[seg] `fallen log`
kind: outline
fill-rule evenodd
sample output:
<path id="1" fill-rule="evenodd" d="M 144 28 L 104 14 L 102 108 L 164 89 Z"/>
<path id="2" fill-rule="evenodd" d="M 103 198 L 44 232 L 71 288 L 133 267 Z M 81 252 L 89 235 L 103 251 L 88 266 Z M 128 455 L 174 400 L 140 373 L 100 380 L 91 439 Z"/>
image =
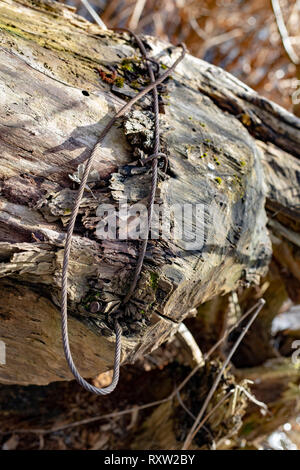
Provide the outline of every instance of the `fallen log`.
<path id="1" fill-rule="evenodd" d="M 72 378 L 63 355 L 60 333 L 59 303 L 64 239 L 83 164 L 97 141 L 97 137 L 115 112 L 147 82 L 136 45 L 128 34 L 105 31 L 76 15 L 73 9 L 60 3 L 35 0 L 6 1 L 0 2 L 1 144 L 0 174 L 1 182 L 0 244 L 1 274 L 0 339 L 6 344 L 6 364 L 0 366 L 0 379 L 2 383 L 41 384 Z M 181 322 L 196 308 L 215 297 L 232 291 L 243 285 L 258 285 L 262 276 L 266 275 L 272 252 L 265 207 L 276 216 L 271 220 L 285 227 L 280 234 L 299 254 L 299 247 L 294 242 L 299 226 L 300 196 L 295 185 L 299 177 L 300 120 L 278 106 L 264 99 L 226 72 L 187 54 L 166 85 L 160 88 L 162 136 L 162 148 L 169 158 L 168 175 L 160 177 L 156 201 L 168 209 L 186 204 L 201 208 L 198 246 L 180 238 L 150 238 L 142 274 L 125 317 L 120 320 L 123 331 L 122 361 L 132 362 L 156 348 L 176 332 Z M 150 98 L 146 96 L 138 105 L 112 128 L 99 149 L 79 213 L 72 246 L 69 274 L 69 320 L 71 349 L 82 375 L 89 378 L 112 367 L 114 355 L 114 313 L 128 290 L 138 256 L 140 241 L 132 239 L 99 239 L 97 232 L 101 218 L 98 208 L 105 203 L 117 208 L 125 199 L 131 204 L 147 202 L 152 174 L 146 167 L 141 167 L 138 160 L 150 154 L 153 134 Z M 178 58 L 178 49 L 154 38 L 145 37 L 144 42 L 153 57 L 159 61 L 161 73 Z"/>

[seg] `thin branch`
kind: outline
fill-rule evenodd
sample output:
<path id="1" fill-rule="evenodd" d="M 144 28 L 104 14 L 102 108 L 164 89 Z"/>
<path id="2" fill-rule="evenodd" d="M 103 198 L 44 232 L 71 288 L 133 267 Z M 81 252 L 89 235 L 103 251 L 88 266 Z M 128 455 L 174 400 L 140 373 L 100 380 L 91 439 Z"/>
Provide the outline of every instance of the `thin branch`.
<path id="1" fill-rule="evenodd" d="M 191 439 L 192 440 L 199 431 L 201 428 L 205 423 L 211 416 L 227 399 L 233 392 L 233 390 L 230 390 L 210 411 L 201 421 L 193 432 Z"/>
<path id="2" fill-rule="evenodd" d="M 265 303 L 265 299 L 260 299 L 259 304 L 255 312 L 242 332 L 235 343 L 226 359 L 213 384 L 202 406 L 196 419 L 185 440 L 182 450 L 187 450 L 192 442 L 194 433 L 198 426 L 198 425 L 202 418 L 212 397 L 218 386 L 224 372 L 232 357 L 249 329 L 255 320 Z"/>
<path id="3" fill-rule="evenodd" d="M 146 2 L 146 0 L 137 0 L 131 17 L 129 23 L 129 29 L 134 30 L 137 28 L 139 21 L 145 6 Z"/>
<path id="4" fill-rule="evenodd" d="M 176 389 L 176 394 L 178 401 L 180 405 L 186 412 L 191 418 L 195 420 L 196 418 L 196 416 L 187 408 L 182 399 L 179 391 L 177 390 Z"/>
<path id="5" fill-rule="evenodd" d="M 292 63 L 296 65 L 300 64 L 300 60 L 291 43 L 288 31 L 285 24 L 280 5 L 279 0 L 271 0 L 272 6 L 278 29 L 279 33 L 281 37 L 284 48 Z"/>
<path id="6" fill-rule="evenodd" d="M 149 403 L 139 406 L 135 406 L 131 408 L 99 416 L 92 417 L 66 424 L 66 425 L 59 426 L 49 429 L 19 429 L 7 431 L 0 431 L 0 435 L 4 435 L 18 433 L 43 434 L 43 435 L 57 432 L 62 431 L 66 429 L 73 428 L 84 424 L 88 424 L 105 419 L 113 418 L 118 417 L 151 407 L 159 405 L 170 400 L 170 397 Z"/>
<path id="7" fill-rule="evenodd" d="M 190 25 L 192 28 L 203 41 L 206 41 L 208 38 L 207 33 L 202 29 L 200 27 L 197 21 L 194 17 L 191 17 L 189 20 Z"/>
<path id="8" fill-rule="evenodd" d="M 102 20 L 98 14 L 90 4 L 88 1 L 89 0 L 81 0 L 82 3 L 99 26 L 100 26 L 101 29 L 106 30 L 107 30 L 107 28 L 105 24 Z"/>
<path id="9" fill-rule="evenodd" d="M 205 362 L 201 351 L 192 334 L 189 329 L 188 329 L 184 323 L 180 323 L 177 333 L 177 334 L 180 338 L 187 346 L 190 351 L 193 362 L 199 366 L 199 367 L 204 366 Z"/>
<path id="10" fill-rule="evenodd" d="M 204 361 L 208 361 L 207 360 L 212 354 L 223 342 L 236 327 L 247 317 L 260 305 L 260 301 L 259 301 L 249 309 L 233 326 L 229 328 L 217 342 L 212 347 L 208 352 L 204 354 Z M 197 365 L 188 375 L 181 383 L 172 394 L 171 397 L 173 398 L 176 394 L 177 390 L 180 391 L 188 382 L 195 374 L 199 369 L 201 366 Z"/>
<path id="11" fill-rule="evenodd" d="M 249 400 L 250 401 L 257 405 L 259 407 L 266 412 L 268 411 L 268 407 L 264 402 L 260 401 L 249 392 L 242 386 L 241 385 L 237 385 L 236 388 L 245 394 Z M 253 385 L 253 381 L 249 380 L 247 380 L 248 383 L 252 383 Z"/>

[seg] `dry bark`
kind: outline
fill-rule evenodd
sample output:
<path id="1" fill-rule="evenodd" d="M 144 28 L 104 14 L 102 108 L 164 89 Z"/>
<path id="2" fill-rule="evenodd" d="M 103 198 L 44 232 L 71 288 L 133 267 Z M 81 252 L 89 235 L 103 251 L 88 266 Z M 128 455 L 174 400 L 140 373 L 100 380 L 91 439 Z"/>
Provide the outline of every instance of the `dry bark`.
<path id="1" fill-rule="evenodd" d="M 7 344 L 7 364 L 0 367 L 0 379 L 3 383 L 42 384 L 71 377 L 63 357 L 59 325 L 59 299 L 64 237 L 77 186 L 69 178 L 86 159 L 102 129 L 117 109 L 136 92 L 136 81 L 143 81 L 143 77 L 129 73 L 139 53 L 128 34 L 101 30 L 75 14 L 72 8 L 53 2 L 31 0 L 9 1 L 0 2 L 1 144 L 0 172 L 1 182 L 0 245 L 1 267 L 1 313 L 0 338 Z M 167 93 L 162 94 L 164 112 L 161 116 L 163 148 L 171 158 L 167 177 L 159 182 L 158 198 L 166 205 L 190 203 L 204 205 L 204 247 L 199 250 L 188 250 L 180 240 L 150 240 L 140 282 L 130 305 L 130 316 L 123 319 L 123 361 L 132 361 L 155 348 L 176 332 L 178 325 L 195 308 L 218 295 L 228 293 L 246 283 L 257 285 L 266 274 L 272 253 L 265 208 L 278 214 L 270 220 L 270 225 L 276 236 L 294 252 L 294 262 L 299 267 L 299 162 L 300 120 L 278 106 L 264 99 L 226 72 L 187 54 L 169 82 Z M 102 202 L 117 205 L 125 195 L 130 203 L 146 200 L 150 186 L 150 172 L 139 173 L 137 155 L 149 151 L 146 141 L 152 138 L 151 115 L 147 110 L 150 102 L 148 97 L 110 131 L 96 157 L 91 184 L 93 195 L 87 191 L 82 204 L 74 238 L 69 273 L 69 308 L 72 351 L 83 375 L 89 377 L 111 368 L 113 361 L 114 335 L 110 319 L 128 287 L 138 255 L 139 243 L 135 241 L 101 241 L 94 235 L 97 222 L 96 209 Z M 146 37 L 145 41 L 154 56 L 169 67 L 178 55 L 178 50 L 154 38 Z M 117 67 L 120 81 L 112 86 L 99 78 L 98 67 L 109 73 L 111 65 Z M 88 308 L 93 299 L 101 303 L 101 312 L 92 315 Z M 299 276 L 295 266 L 291 273 L 298 290 Z"/>

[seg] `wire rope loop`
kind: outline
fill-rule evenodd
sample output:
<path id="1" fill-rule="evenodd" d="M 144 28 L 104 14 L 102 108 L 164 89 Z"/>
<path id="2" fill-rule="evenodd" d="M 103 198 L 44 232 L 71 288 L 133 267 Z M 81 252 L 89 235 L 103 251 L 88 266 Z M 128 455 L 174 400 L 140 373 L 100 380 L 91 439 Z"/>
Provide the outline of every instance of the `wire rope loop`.
<path id="1" fill-rule="evenodd" d="M 156 79 L 152 68 L 150 64 L 153 60 L 148 59 L 146 50 L 141 40 L 132 31 L 126 30 L 134 37 L 143 56 L 147 62 L 148 70 L 151 83 L 142 90 L 119 110 L 102 131 L 97 142 L 87 160 L 83 176 L 81 180 L 68 226 L 65 244 L 62 274 L 61 318 L 62 332 L 62 339 L 65 356 L 69 367 L 73 375 L 80 385 L 88 391 L 100 395 L 106 395 L 112 392 L 116 388 L 119 378 L 119 374 L 121 358 L 121 340 L 122 330 L 119 322 L 115 318 L 115 332 L 116 336 L 114 366 L 113 367 L 113 378 L 111 383 L 108 387 L 100 388 L 94 386 L 85 380 L 80 374 L 74 363 L 70 348 L 68 330 L 67 299 L 68 295 L 67 290 L 67 283 L 68 269 L 72 238 L 77 215 L 94 158 L 101 142 L 115 123 L 116 119 L 124 115 L 138 100 L 151 91 L 153 95 L 153 107 L 155 116 L 154 121 L 154 153 L 149 157 L 152 161 L 152 174 L 151 189 L 149 199 L 149 221 L 151 221 L 154 199 L 157 186 L 157 158 L 161 155 L 167 162 L 167 156 L 159 151 L 159 112 L 157 86 L 166 79 L 184 57 L 186 50 L 185 46 L 181 43 L 182 51 L 180 56 L 166 72 Z M 143 240 L 133 280 L 128 293 L 123 302 L 123 306 L 129 301 L 136 286 L 143 264 L 149 235 L 148 233 L 146 240 Z"/>

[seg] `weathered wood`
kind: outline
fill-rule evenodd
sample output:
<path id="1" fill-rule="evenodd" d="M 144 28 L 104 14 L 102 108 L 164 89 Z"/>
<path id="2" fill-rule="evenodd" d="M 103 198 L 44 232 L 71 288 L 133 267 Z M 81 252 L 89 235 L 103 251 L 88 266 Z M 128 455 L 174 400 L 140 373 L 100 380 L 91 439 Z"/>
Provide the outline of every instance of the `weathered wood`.
<path id="1" fill-rule="evenodd" d="M 42 384 L 71 377 L 63 358 L 59 326 L 59 300 L 64 235 L 77 187 L 70 178 L 89 154 L 100 132 L 117 109 L 146 82 L 142 75 L 129 72 L 137 62 L 138 51 L 128 35 L 101 30 L 78 16 L 69 7 L 53 2 L 7 0 L 0 3 L 1 143 L 0 172 L 1 180 L 0 247 L 2 284 L 0 337 L 7 343 L 7 366 L 0 366 L 0 380 L 7 383 Z M 203 228 L 204 246 L 197 250 L 188 250 L 181 240 L 150 240 L 142 276 L 130 307 L 130 316 L 123 319 L 123 360 L 131 361 L 155 348 L 169 337 L 192 309 L 220 294 L 232 291 L 244 282 L 257 283 L 266 272 L 271 255 L 271 245 L 266 225 L 264 167 L 270 208 L 280 206 L 290 219 L 285 225 L 291 230 L 300 213 L 298 193 L 293 206 L 289 207 L 291 198 L 274 189 L 274 180 L 278 181 L 281 170 L 276 168 L 277 155 L 290 172 L 283 177 L 286 184 L 290 175 L 297 181 L 299 148 L 299 120 L 277 106 L 257 96 L 255 92 L 220 69 L 187 55 L 169 81 L 167 93 L 162 93 L 164 112 L 161 116 L 163 149 L 169 154 L 170 167 L 167 178 L 159 181 L 158 197 L 167 208 L 179 203 L 202 204 L 204 209 Z M 85 193 L 74 238 L 69 273 L 69 306 L 72 350 L 84 376 L 92 376 L 112 367 L 114 338 L 110 317 L 128 288 L 138 254 L 139 243 L 135 241 L 101 241 L 94 235 L 97 222 L 96 208 L 102 203 L 117 205 L 126 195 L 129 203 L 146 200 L 150 186 L 151 174 L 137 171 L 139 155 L 151 152 L 144 139 L 152 136 L 148 97 L 113 128 L 105 139 L 96 157 L 91 185 L 93 193 Z M 148 36 L 146 41 L 153 55 L 165 66 L 170 66 L 178 55 L 178 49 Z M 108 73 L 111 66 L 116 68 L 120 86 L 103 83 L 96 69 L 100 67 Z M 96 315 L 88 311 L 92 300 L 100 301 L 101 309 Z M 265 140 L 264 145 L 258 144 L 254 137 Z"/>

